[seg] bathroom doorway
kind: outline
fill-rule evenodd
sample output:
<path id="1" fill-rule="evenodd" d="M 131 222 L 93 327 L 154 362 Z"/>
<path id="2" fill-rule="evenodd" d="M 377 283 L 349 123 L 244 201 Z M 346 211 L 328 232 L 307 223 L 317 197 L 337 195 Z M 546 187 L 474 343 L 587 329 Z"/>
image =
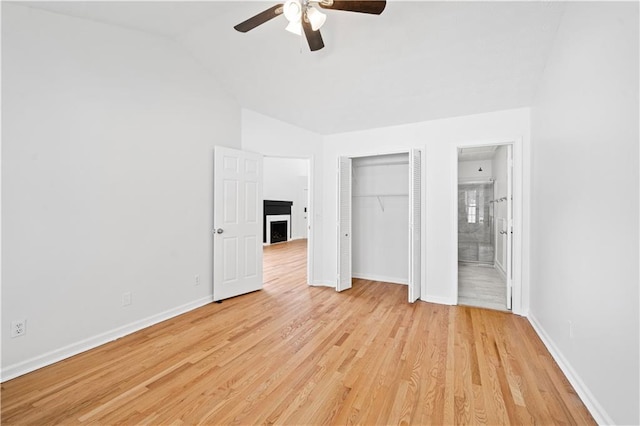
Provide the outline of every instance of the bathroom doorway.
<path id="1" fill-rule="evenodd" d="M 505 311 L 512 310 L 513 241 L 513 146 L 510 144 L 458 148 L 457 226 L 458 234 L 458 304 Z"/>

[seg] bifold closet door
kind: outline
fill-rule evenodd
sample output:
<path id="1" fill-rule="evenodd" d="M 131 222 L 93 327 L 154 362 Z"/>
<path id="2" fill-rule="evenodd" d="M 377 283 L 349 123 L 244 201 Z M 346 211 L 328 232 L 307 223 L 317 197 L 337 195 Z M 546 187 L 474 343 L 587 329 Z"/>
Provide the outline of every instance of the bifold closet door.
<path id="1" fill-rule="evenodd" d="M 421 174 L 421 154 L 420 150 L 413 149 L 410 153 L 409 164 L 409 260 L 408 301 L 412 303 L 419 299 L 421 294 Z"/>
<path id="2" fill-rule="evenodd" d="M 336 290 L 341 291 L 352 288 L 352 239 L 351 235 L 352 207 L 352 162 L 351 158 L 345 157 L 339 157 L 338 162 L 338 233 L 337 239 L 338 241 L 337 281 Z"/>
<path id="3" fill-rule="evenodd" d="M 508 144 L 507 149 L 507 230 L 506 265 L 507 287 L 506 305 L 508 310 L 512 310 L 513 274 L 513 255 L 512 257 L 513 251 L 513 146 Z"/>

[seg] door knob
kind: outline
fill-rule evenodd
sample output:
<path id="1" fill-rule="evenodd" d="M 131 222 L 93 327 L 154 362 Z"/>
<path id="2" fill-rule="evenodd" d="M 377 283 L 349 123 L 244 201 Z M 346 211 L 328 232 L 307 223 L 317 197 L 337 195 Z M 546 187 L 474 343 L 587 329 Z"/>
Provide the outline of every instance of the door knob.
<path id="1" fill-rule="evenodd" d="M 222 234 L 223 233 L 223 229 L 219 228 L 215 231 L 219 234 Z"/>

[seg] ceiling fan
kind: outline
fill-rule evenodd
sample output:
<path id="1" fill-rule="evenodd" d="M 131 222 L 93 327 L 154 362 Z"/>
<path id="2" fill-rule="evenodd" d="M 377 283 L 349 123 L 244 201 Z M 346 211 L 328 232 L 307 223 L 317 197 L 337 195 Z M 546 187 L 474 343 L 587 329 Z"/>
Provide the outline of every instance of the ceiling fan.
<path id="1" fill-rule="evenodd" d="M 338 10 L 379 15 L 385 9 L 386 1 L 374 0 L 366 0 L 362 1 L 350 0 L 343 1 L 335 0 L 288 0 L 284 3 L 277 4 L 233 27 L 240 32 L 247 32 L 268 21 L 282 14 L 286 17 L 289 23 L 285 29 L 300 36 L 304 32 L 311 51 L 316 51 L 325 47 L 319 30 L 326 20 L 326 15 L 314 7 L 314 3 L 324 9 Z"/>

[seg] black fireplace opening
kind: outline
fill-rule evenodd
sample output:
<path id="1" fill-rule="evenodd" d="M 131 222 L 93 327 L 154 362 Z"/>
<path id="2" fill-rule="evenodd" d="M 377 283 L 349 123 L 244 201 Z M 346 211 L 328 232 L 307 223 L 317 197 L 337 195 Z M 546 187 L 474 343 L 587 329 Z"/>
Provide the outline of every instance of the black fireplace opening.
<path id="1" fill-rule="evenodd" d="M 270 240 L 272 244 L 279 242 L 287 241 L 287 221 L 271 221 L 271 227 L 270 232 L 271 238 Z"/>

